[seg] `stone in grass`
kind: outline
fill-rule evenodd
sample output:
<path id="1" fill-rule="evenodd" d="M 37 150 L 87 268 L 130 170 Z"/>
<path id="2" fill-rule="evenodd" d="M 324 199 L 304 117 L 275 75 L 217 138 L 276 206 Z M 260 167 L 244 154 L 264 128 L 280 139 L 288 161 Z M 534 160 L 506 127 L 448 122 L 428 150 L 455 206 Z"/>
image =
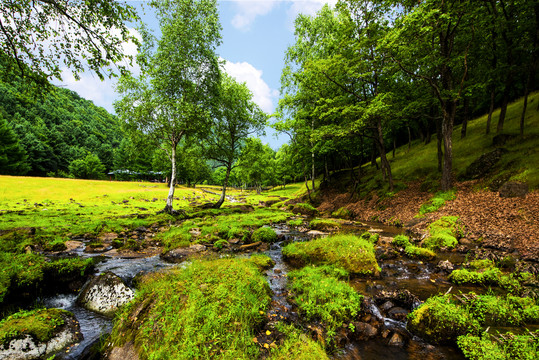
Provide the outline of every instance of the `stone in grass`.
<path id="1" fill-rule="evenodd" d="M 89 310 L 108 316 L 113 316 L 116 311 L 123 305 L 132 300 L 135 296 L 134 291 L 125 285 L 121 278 L 110 272 L 106 272 L 98 276 L 93 277 L 83 288 L 77 299 L 77 303 L 81 306 Z"/>
<path id="2" fill-rule="evenodd" d="M 17 313 L 0 322 L 0 359 L 23 360 L 45 359 L 71 345 L 81 341 L 83 337 L 80 331 L 79 324 L 72 313 L 64 310 L 54 309 L 41 309 L 28 312 Z"/>

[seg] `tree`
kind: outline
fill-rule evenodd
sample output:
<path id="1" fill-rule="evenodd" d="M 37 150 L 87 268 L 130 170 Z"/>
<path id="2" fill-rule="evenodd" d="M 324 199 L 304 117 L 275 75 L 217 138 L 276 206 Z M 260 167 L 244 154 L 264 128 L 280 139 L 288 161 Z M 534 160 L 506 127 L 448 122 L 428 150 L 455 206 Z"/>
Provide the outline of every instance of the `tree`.
<path id="1" fill-rule="evenodd" d="M 248 136 L 254 133 L 262 133 L 267 117 L 261 110 L 252 100 L 252 94 L 245 84 L 239 84 L 231 77 L 224 73 L 221 79 L 221 83 L 219 95 L 219 100 L 216 106 L 213 124 L 206 140 L 207 146 L 206 151 L 209 159 L 213 160 L 218 164 L 226 168 L 226 174 L 222 185 L 223 187 L 220 199 L 214 204 L 214 208 L 220 208 L 225 199 L 230 174 L 233 169 Z"/>
<path id="2" fill-rule="evenodd" d="M 24 150 L 21 146 L 15 132 L 11 128 L 6 120 L 5 120 L 0 113 L 0 174 L 5 175 L 23 175 L 27 173 L 30 168 L 27 162 L 27 156 Z"/>
<path id="3" fill-rule="evenodd" d="M 105 176 L 105 166 L 101 162 L 98 156 L 94 154 L 88 153 L 85 158 L 75 160 L 69 165 L 69 169 L 71 176 L 81 179 L 103 179 Z"/>
<path id="4" fill-rule="evenodd" d="M 247 184 L 255 187 L 258 193 L 260 193 L 263 185 L 274 185 L 275 181 L 275 152 L 267 145 L 262 144 L 261 140 L 257 138 L 248 138 L 238 161 L 239 175 L 240 180 Z"/>
<path id="5" fill-rule="evenodd" d="M 137 77 L 127 74 L 121 77 L 117 89 L 124 97 L 115 103 L 115 110 L 125 122 L 128 130 L 132 133 L 143 133 L 153 138 L 154 144 L 166 151 L 171 163 L 171 177 L 170 188 L 164 211 L 173 213 L 174 181 L 176 177 L 176 156 L 177 146 L 185 136 L 207 131 L 210 119 L 210 111 L 217 94 L 220 74 L 217 55 L 215 51 L 220 42 L 220 28 L 216 0 L 154 0 L 149 3 L 155 7 L 161 30 L 161 38 L 157 40 L 144 26 L 139 29 L 144 39 L 137 58 L 142 73 Z"/>
<path id="6" fill-rule="evenodd" d="M 58 0 L 3 0 L 0 9 L 0 58 L 10 65 L 12 70 L 16 69 L 25 78 L 29 78 L 41 85 L 47 85 L 52 78 L 61 79 L 62 64 L 70 68 L 76 79 L 80 73 L 84 71 L 86 66 L 97 74 L 100 79 L 112 75 L 111 65 L 116 65 L 122 73 L 126 71 L 126 64 L 121 61 L 132 58 L 123 54 L 122 44 L 129 41 L 137 42 L 136 38 L 130 34 L 125 22 L 135 20 L 137 16 L 134 7 L 111 0 L 76 1 Z"/>

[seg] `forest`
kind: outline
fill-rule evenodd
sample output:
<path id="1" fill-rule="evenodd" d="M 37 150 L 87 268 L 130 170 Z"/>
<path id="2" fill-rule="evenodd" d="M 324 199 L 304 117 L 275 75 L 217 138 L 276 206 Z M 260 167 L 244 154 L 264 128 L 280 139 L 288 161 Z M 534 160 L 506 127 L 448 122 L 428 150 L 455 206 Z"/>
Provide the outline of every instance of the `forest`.
<path id="1" fill-rule="evenodd" d="M 296 359 L 300 360 L 333 359 L 536 359 L 539 352 L 539 43 L 539 0 L 345 0 L 323 5 L 315 15 L 298 14 L 294 22 L 294 40 L 285 50 L 278 104 L 273 114 L 264 112 L 249 87 L 227 72 L 218 51 L 224 37 L 217 0 L 148 0 L 159 31 L 144 23 L 134 7 L 122 1 L 10 0 L 0 5 L 0 359 Z M 62 77 L 65 65 L 76 79 L 88 71 L 100 79 L 115 78 L 114 115 L 68 89 L 52 85 Z M 260 139 L 270 127 L 289 141 L 276 150 Z M 137 46 L 136 55 L 128 55 L 122 46 L 129 42 Z M 137 36 L 129 28 L 135 23 Z"/>

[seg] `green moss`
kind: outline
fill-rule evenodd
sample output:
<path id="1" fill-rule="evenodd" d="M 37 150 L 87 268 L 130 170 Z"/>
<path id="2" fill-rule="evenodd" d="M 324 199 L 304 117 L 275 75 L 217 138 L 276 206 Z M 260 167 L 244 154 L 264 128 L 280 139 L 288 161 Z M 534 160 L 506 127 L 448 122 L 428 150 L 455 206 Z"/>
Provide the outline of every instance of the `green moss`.
<path id="1" fill-rule="evenodd" d="M 277 240 L 277 236 L 276 231 L 269 227 L 261 227 L 253 232 L 251 238 L 253 242 L 257 242 L 259 241 L 269 243 L 275 242 Z"/>
<path id="2" fill-rule="evenodd" d="M 481 271 L 471 271 L 467 269 L 458 269 L 451 272 L 448 279 L 452 282 L 459 284 L 491 285 L 496 285 L 500 282 L 498 280 L 501 275 L 501 271 L 496 268 L 490 268 L 488 269 L 484 269 Z"/>
<path id="3" fill-rule="evenodd" d="M 458 244 L 457 239 L 453 236 L 447 233 L 440 232 L 429 237 L 424 241 L 423 245 L 427 248 L 433 250 L 437 250 L 441 248 L 446 248 L 450 249 L 455 248 Z"/>
<path id="4" fill-rule="evenodd" d="M 524 324 L 533 324 L 539 322 L 539 307 L 532 298 L 522 298 L 509 295 L 507 296 L 481 295 L 479 296 L 473 296 L 473 301 L 470 301 L 467 305 L 474 317 L 484 325 L 493 326 L 491 325 L 505 326 L 509 325 L 516 326 L 520 326 Z"/>
<path id="5" fill-rule="evenodd" d="M 190 266 L 144 277 L 140 283 L 140 288 L 134 301 L 124 309 L 115 324 L 110 339 L 113 344 L 121 345 L 128 341 L 133 341 L 141 358 L 152 359 L 253 359 L 259 356 L 258 345 L 251 341 L 265 319 L 265 314 L 271 300 L 269 286 L 266 279 L 249 259 L 241 259 L 235 258 L 210 261 L 194 261 Z"/>
<path id="6" fill-rule="evenodd" d="M 330 359 L 320 344 L 314 341 L 292 325 L 286 325 L 278 322 L 277 330 L 283 333 L 286 337 L 284 342 L 275 349 L 271 350 L 270 355 L 267 359 L 270 360 L 287 360 L 291 359 L 298 360 L 328 360 Z"/>
<path id="7" fill-rule="evenodd" d="M 323 231 L 335 230 L 339 228 L 340 228 L 340 224 L 337 221 L 329 219 L 314 219 L 310 221 L 310 228 L 313 229 Z"/>
<path id="8" fill-rule="evenodd" d="M 64 323 L 64 319 L 66 315 L 73 315 L 65 310 L 55 309 L 37 309 L 39 310 L 21 311 L 10 316 L 0 322 L 0 344 L 7 345 L 11 340 L 25 335 L 29 335 L 41 342 L 46 342 L 50 340 Z"/>
<path id="9" fill-rule="evenodd" d="M 446 192 L 439 192 L 435 194 L 433 198 L 429 200 L 429 202 L 422 205 L 419 211 L 420 215 L 422 215 L 436 211 L 444 205 L 446 201 L 450 201 L 455 199 L 456 195 L 455 191 L 448 191 Z"/>
<path id="10" fill-rule="evenodd" d="M 391 243 L 394 246 L 404 248 L 411 245 L 410 241 L 408 236 L 400 234 L 401 235 L 396 235 L 393 239 Z"/>
<path id="11" fill-rule="evenodd" d="M 299 204 L 295 204 L 291 211 L 296 214 L 308 215 L 309 216 L 315 216 L 319 214 L 318 210 L 311 205 L 306 203 L 297 203 Z"/>
<path id="12" fill-rule="evenodd" d="M 268 269 L 275 265 L 275 262 L 268 255 L 264 254 L 252 254 L 249 260 L 259 268 L 259 269 L 264 270 Z"/>
<path id="13" fill-rule="evenodd" d="M 294 295 L 294 299 L 297 304 L 301 314 L 307 321 L 319 321 L 325 326 L 329 341 L 335 334 L 335 330 L 355 317 L 361 309 L 361 304 L 363 297 L 356 292 L 347 282 L 338 279 L 346 276 L 347 272 L 331 266 L 315 267 L 307 266 L 299 270 L 289 272 L 290 288 Z"/>
<path id="14" fill-rule="evenodd" d="M 353 235 L 346 235 L 341 234 L 323 238 L 316 239 L 306 242 L 289 244 L 283 248 L 283 255 L 285 259 L 299 265 L 312 264 L 332 264 L 344 268 L 352 274 L 371 274 L 378 273 L 380 269 L 375 257 L 373 244 L 369 241 Z"/>
<path id="15" fill-rule="evenodd" d="M 486 334 L 479 336 L 470 334 L 461 336 L 457 339 L 457 344 L 467 359 L 474 360 L 511 360 L 515 359 L 524 360 L 536 360 L 539 356 L 539 331 L 528 335 L 516 335 L 509 333 L 504 335 L 504 340 L 500 343 L 498 339 L 494 339 L 492 335 Z"/>
<path id="16" fill-rule="evenodd" d="M 344 207 L 342 207 L 337 210 L 333 212 L 332 212 L 331 216 L 337 218 L 346 219 L 350 219 L 352 216 L 352 214 L 350 210 Z"/>
<path id="17" fill-rule="evenodd" d="M 457 237 L 461 237 L 464 231 L 464 227 L 461 225 L 457 216 L 444 216 L 429 225 L 429 232 L 430 236 L 424 241 L 423 245 L 428 248 L 434 250 L 442 248 L 446 248 L 450 249 L 456 247 L 458 244 Z"/>
<path id="18" fill-rule="evenodd" d="M 224 247 L 228 246 L 229 244 L 227 240 L 222 239 L 217 241 L 213 244 L 213 246 L 216 250 L 220 250 Z"/>
<path id="19" fill-rule="evenodd" d="M 376 244 L 378 241 L 380 237 L 381 236 L 377 233 L 371 233 L 367 231 L 362 234 L 359 236 L 363 239 L 368 241 L 373 244 Z"/>
<path id="20" fill-rule="evenodd" d="M 302 225 L 303 223 L 303 219 L 293 219 L 295 220 L 290 220 L 286 223 L 290 226 L 297 227 Z"/>
<path id="21" fill-rule="evenodd" d="M 405 254 L 410 258 L 414 259 L 431 260 L 435 258 L 436 257 L 436 253 L 429 249 L 419 247 L 412 245 L 408 245 L 405 249 Z"/>
<path id="22" fill-rule="evenodd" d="M 489 269 L 495 267 L 495 265 L 493 261 L 488 259 L 479 259 L 477 260 L 472 260 L 470 263 L 469 267 L 476 270 L 484 270 Z"/>
<path id="23" fill-rule="evenodd" d="M 456 305 L 451 302 L 451 296 L 435 296 L 430 298 L 423 304 L 411 313 L 409 315 L 408 329 L 428 341 L 437 344 L 450 344 L 455 343 L 458 337 L 469 333 L 476 334 L 481 330 L 479 322 L 465 309 Z"/>

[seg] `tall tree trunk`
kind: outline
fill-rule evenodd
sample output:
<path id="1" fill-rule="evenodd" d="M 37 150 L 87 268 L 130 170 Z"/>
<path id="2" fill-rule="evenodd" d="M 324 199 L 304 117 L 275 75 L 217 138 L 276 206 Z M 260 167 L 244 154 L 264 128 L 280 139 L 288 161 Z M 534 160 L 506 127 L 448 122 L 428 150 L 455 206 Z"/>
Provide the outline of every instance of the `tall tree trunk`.
<path id="1" fill-rule="evenodd" d="M 172 169 L 171 175 L 169 192 L 167 197 L 166 204 L 164 211 L 167 213 L 172 214 L 174 210 L 173 209 L 173 202 L 175 186 L 176 178 L 176 152 L 177 142 L 172 142 L 170 157 Z"/>
<path id="2" fill-rule="evenodd" d="M 442 173 L 443 156 L 443 152 L 442 145 L 443 141 L 442 128 L 441 120 L 440 119 L 436 119 L 435 121 L 436 125 L 437 149 L 437 153 L 438 171 Z"/>
<path id="3" fill-rule="evenodd" d="M 313 150 L 311 153 L 311 158 L 312 162 L 311 167 L 311 172 L 312 188 L 314 191 L 315 187 L 315 155 Z"/>
<path id="4" fill-rule="evenodd" d="M 229 178 L 231 171 L 231 164 L 227 165 L 225 179 L 223 185 L 222 192 L 219 200 L 212 206 L 213 208 L 218 209 L 221 207 L 225 200 L 226 196 L 226 189 L 228 185 Z"/>
<path id="5" fill-rule="evenodd" d="M 306 187 L 309 201 L 312 202 L 311 194 L 311 190 L 309 188 L 308 181 L 308 177 L 307 172 L 304 172 L 305 185 Z"/>
<path id="6" fill-rule="evenodd" d="M 538 48 L 539 36 L 539 3 L 536 2 L 534 7 L 535 19 L 535 30 L 533 36 L 533 45 L 532 58 L 528 73 L 527 78 L 525 89 L 524 101 L 523 108 L 520 120 L 520 137 L 523 139 L 524 135 L 525 115 L 526 113 L 529 93 L 532 79 L 535 79 L 538 54 L 539 50 Z"/>
<path id="7" fill-rule="evenodd" d="M 396 146 L 396 137 L 393 137 L 393 144 L 392 157 L 395 158 Z"/>
<path id="8" fill-rule="evenodd" d="M 453 127 L 456 110 L 457 100 L 454 100 L 447 103 L 446 108 L 444 112 L 442 123 L 442 131 L 443 135 L 444 151 L 442 175 L 442 191 L 447 191 L 451 189 L 453 185 L 452 166 L 452 139 Z"/>
<path id="9" fill-rule="evenodd" d="M 412 142 L 411 130 L 408 122 L 407 126 L 408 136 L 408 145 L 407 152 L 409 152 L 411 148 L 411 140 Z"/>
<path id="10" fill-rule="evenodd" d="M 467 132 L 467 128 L 469 117 L 469 97 L 465 97 L 464 100 L 463 119 L 461 130 L 461 139 L 464 139 L 466 136 Z"/>
<path id="11" fill-rule="evenodd" d="M 392 174 L 389 162 L 387 159 L 384 143 L 381 119 L 377 119 L 377 140 L 376 142 L 379 148 L 380 155 L 381 161 L 381 169 L 385 180 L 387 178 L 388 183 L 391 191 L 395 190 L 394 189 Z"/>
<path id="12" fill-rule="evenodd" d="M 495 85 L 491 85 L 490 88 L 491 88 L 490 93 L 490 106 L 488 115 L 487 119 L 486 128 L 486 134 L 488 135 L 490 132 L 491 123 L 493 111 L 494 111 L 495 99 Z"/>
<path id="13" fill-rule="evenodd" d="M 506 115 L 507 109 L 509 103 L 510 89 L 512 85 L 512 80 L 510 80 L 508 75 L 508 78 L 506 82 L 503 94 L 502 102 L 497 126 L 497 133 L 503 132 L 503 128 Z"/>
<path id="14" fill-rule="evenodd" d="M 372 145 L 371 160 L 371 164 L 374 168 L 375 166 L 378 171 L 379 168 L 377 162 L 377 149 L 376 142 L 374 139 Z"/>

